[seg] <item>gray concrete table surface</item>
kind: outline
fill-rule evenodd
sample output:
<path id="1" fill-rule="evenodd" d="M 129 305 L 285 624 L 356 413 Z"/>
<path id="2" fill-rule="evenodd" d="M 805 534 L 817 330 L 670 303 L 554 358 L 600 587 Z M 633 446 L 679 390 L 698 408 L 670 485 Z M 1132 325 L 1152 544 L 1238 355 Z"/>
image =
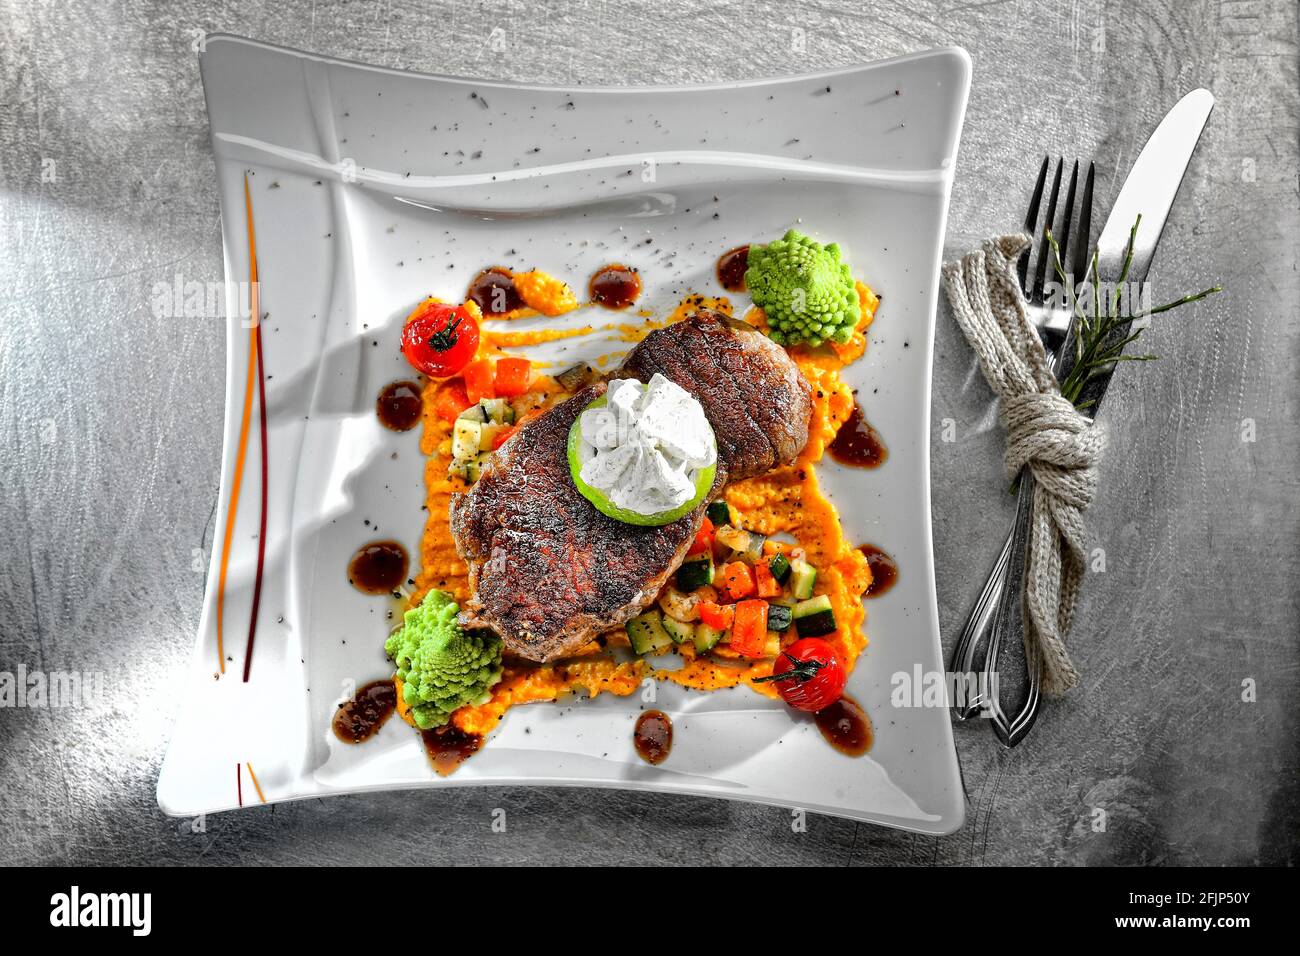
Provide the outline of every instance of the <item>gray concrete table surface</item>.
<path id="1" fill-rule="evenodd" d="M 1236 864 L 1296 862 L 1300 796 L 1297 780 L 1297 623 L 1300 618 L 1298 275 L 1297 5 L 1286 0 L 895 2 L 524 3 L 518 2 L 4 2 L 0 13 L 0 667 L 105 673 L 105 702 L 85 709 L 0 709 L 0 863 L 435 863 L 534 862 Z M 153 790 L 199 615 L 214 508 L 218 488 L 225 356 L 222 321 L 155 318 L 149 293 L 157 281 L 223 278 L 216 189 L 193 40 L 219 30 L 376 64 L 488 78 L 605 84 L 730 80 L 843 65 L 960 43 L 974 56 L 974 78 L 945 246 L 950 259 L 1019 222 L 1032 176 L 1045 149 L 1098 159 L 1099 195 L 1107 199 L 1162 112 L 1191 87 L 1209 86 L 1219 102 L 1185 181 L 1150 277 L 1160 298 L 1223 283 L 1223 296 L 1156 321 L 1146 339 L 1161 361 L 1123 369 L 1102 418 L 1111 440 L 1089 532 L 1106 556 L 1104 573 L 1091 573 L 1071 643 L 1084 681 L 1066 700 L 1049 704 L 1026 745 L 1005 753 L 983 725 L 955 731 L 969 800 L 966 827 L 948 838 L 916 836 L 816 815 L 797 833 L 787 810 L 703 799 L 555 789 L 480 789 L 342 797 L 208 817 L 203 833 L 158 811 Z M 949 648 L 1011 519 L 994 404 L 944 303 L 938 319 L 932 425 L 934 524 L 941 625 Z M 491 832 L 496 807 L 507 809 L 507 833 Z M 792 53 L 792 30 L 804 30 L 806 54 Z"/>

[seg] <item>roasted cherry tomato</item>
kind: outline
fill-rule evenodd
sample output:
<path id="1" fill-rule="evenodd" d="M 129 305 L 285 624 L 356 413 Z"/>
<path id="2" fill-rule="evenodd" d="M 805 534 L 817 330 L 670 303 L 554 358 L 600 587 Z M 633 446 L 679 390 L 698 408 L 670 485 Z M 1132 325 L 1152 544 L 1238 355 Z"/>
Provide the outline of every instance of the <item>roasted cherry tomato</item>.
<path id="1" fill-rule="evenodd" d="M 802 711 L 815 712 L 825 709 L 841 697 L 847 680 L 847 673 L 841 660 L 830 643 L 820 638 L 802 638 L 786 648 L 776 660 L 771 676 L 754 678 L 754 682 L 774 681 L 781 697 L 789 705 Z"/>
<path id="2" fill-rule="evenodd" d="M 477 352 L 480 338 L 477 322 L 464 307 L 438 303 L 422 303 L 403 329 L 401 346 L 403 354 L 416 369 L 433 378 L 451 377 L 461 371 Z"/>

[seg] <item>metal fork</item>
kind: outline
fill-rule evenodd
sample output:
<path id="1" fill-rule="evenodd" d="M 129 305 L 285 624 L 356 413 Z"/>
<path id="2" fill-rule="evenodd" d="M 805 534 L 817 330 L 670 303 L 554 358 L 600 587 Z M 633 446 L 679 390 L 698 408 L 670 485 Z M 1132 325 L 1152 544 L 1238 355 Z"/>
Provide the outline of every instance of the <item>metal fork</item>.
<path id="1" fill-rule="evenodd" d="M 1026 469 L 1019 477 L 1015 522 L 960 634 L 952 656 L 951 670 L 957 675 L 974 675 L 983 650 L 979 681 L 965 685 L 972 692 L 953 701 L 953 718 L 962 721 L 978 715 L 988 716 L 999 739 L 1009 748 L 1024 738 L 1036 718 L 1040 697 L 1041 664 L 1027 655 L 1028 688 L 1022 709 L 1010 720 L 1001 707 L 997 676 L 1002 634 L 1008 629 L 1009 615 L 1021 613 L 1019 597 L 1023 587 L 1024 563 L 1033 493 L 1033 477 Z M 1094 173 L 1094 165 L 1089 162 L 1075 221 L 1075 201 L 1081 164 L 1074 161 L 1064 202 L 1058 220 L 1058 202 L 1064 167 L 1064 158 L 1057 159 L 1046 210 L 1040 222 L 1040 213 L 1051 157 L 1045 157 L 1036 181 L 1025 222 L 1025 231 L 1037 239 L 1018 264 L 1019 285 L 1025 295 L 1027 315 L 1039 331 L 1053 372 L 1058 374 L 1072 317 L 1067 298 L 1056 294 L 1057 278 L 1053 263 L 1053 251 L 1047 237 L 1049 228 L 1060 245 L 1062 264 L 1069 264 L 1067 275 L 1076 283 L 1083 280 L 1088 265 Z M 1005 595 L 1009 580 L 1018 583 L 1014 595 Z M 1031 259 L 1035 262 L 1030 283 Z"/>

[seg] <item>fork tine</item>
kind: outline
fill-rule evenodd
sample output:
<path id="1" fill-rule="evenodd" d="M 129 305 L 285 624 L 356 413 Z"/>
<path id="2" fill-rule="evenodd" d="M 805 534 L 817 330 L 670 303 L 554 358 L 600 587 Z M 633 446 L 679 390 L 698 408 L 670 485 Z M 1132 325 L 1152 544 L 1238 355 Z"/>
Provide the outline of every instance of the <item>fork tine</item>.
<path id="1" fill-rule="evenodd" d="M 1053 179 L 1052 190 L 1038 248 L 1038 257 L 1033 286 L 1029 292 L 1029 300 L 1042 303 L 1047 262 L 1050 248 L 1046 238 L 1046 233 L 1054 224 L 1064 159 L 1058 159 Z"/>
<path id="2" fill-rule="evenodd" d="M 1031 200 L 1025 222 L 1024 231 L 1034 237 L 1038 219 L 1039 209 L 1049 163 L 1051 157 L 1045 156 L 1043 160 Z M 1027 292 L 1027 282 L 1029 263 L 1032 253 L 1032 246 L 1022 256 L 1018 265 L 1018 277 L 1021 290 Z"/>
<path id="3" fill-rule="evenodd" d="M 1084 281 L 1088 267 L 1090 247 L 1090 233 L 1095 165 L 1090 161 L 1079 209 L 1079 220 L 1074 243 L 1074 257 L 1071 266 L 1072 281 L 1076 283 Z"/>
<path id="4" fill-rule="evenodd" d="M 1079 168 L 1077 159 L 1073 165 L 1065 202 L 1061 226 L 1059 232 L 1054 233 L 1060 246 L 1060 258 L 1062 270 L 1066 268 L 1066 264 L 1070 261 L 1068 257 L 1071 239 L 1071 229 L 1072 217 L 1075 200 Z M 1049 273 L 1055 280 L 1054 258 L 1053 265 L 1049 267 Z M 1068 293 L 1064 298 L 1068 305 L 1069 298 Z"/>

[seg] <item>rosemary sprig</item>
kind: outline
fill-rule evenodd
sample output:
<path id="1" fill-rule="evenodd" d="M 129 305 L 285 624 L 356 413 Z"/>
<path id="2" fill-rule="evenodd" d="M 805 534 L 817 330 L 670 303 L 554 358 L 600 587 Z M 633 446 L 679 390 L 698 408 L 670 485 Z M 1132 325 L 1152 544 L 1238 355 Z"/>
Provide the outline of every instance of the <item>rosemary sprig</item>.
<path id="1" fill-rule="evenodd" d="M 1159 357 L 1149 354 L 1123 354 L 1123 350 L 1141 336 L 1142 328 L 1131 328 L 1135 320 L 1163 313 L 1220 292 L 1222 287 L 1215 286 L 1161 305 L 1122 315 L 1120 311 L 1121 298 L 1132 264 L 1136 235 L 1142 218 L 1139 214 L 1130 232 L 1120 275 L 1104 309 L 1098 265 L 1098 252 L 1095 248 L 1088 273 L 1092 284 L 1092 312 L 1081 307 L 1072 282 L 1065 272 L 1058 243 L 1051 230 L 1046 233 L 1053 252 L 1054 269 L 1067 293 L 1067 300 L 1073 316 L 1074 364 L 1060 384 L 1061 394 L 1081 410 L 1091 407 L 1093 400 L 1084 398 L 1089 383 L 1111 372 L 1120 361 L 1152 361 Z"/>
<path id="2" fill-rule="evenodd" d="M 1058 242 L 1050 229 L 1045 233 L 1053 252 L 1054 270 L 1067 294 L 1067 301 L 1073 317 L 1074 363 L 1060 385 L 1061 392 L 1080 412 L 1090 408 L 1095 400 L 1084 398 L 1089 384 L 1112 371 L 1122 361 L 1143 362 L 1156 360 L 1158 356 L 1151 354 L 1123 354 L 1124 350 L 1141 336 L 1142 328 L 1132 329 L 1132 322 L 1140 318 L 1157 315 L 1221 292 L 1221 286 L 1215 286 L 1170 302 L 1124 316 L 1120 314 L 1121 297 L 1132 265 L 1136 235 L 1141 221 L 1140 213 L 1130 231 L 1120 275 L 1104 310 L 1099 267 L 1099 250 L 1095 247 L 1085 279 L 1091 277 L 1092 311 L 1082 308 L 1070 277 L 1065 274 Z M 1011 483 L 1009 493 L 1016 494 L 1020 484 L 1018 475 Z"/>

